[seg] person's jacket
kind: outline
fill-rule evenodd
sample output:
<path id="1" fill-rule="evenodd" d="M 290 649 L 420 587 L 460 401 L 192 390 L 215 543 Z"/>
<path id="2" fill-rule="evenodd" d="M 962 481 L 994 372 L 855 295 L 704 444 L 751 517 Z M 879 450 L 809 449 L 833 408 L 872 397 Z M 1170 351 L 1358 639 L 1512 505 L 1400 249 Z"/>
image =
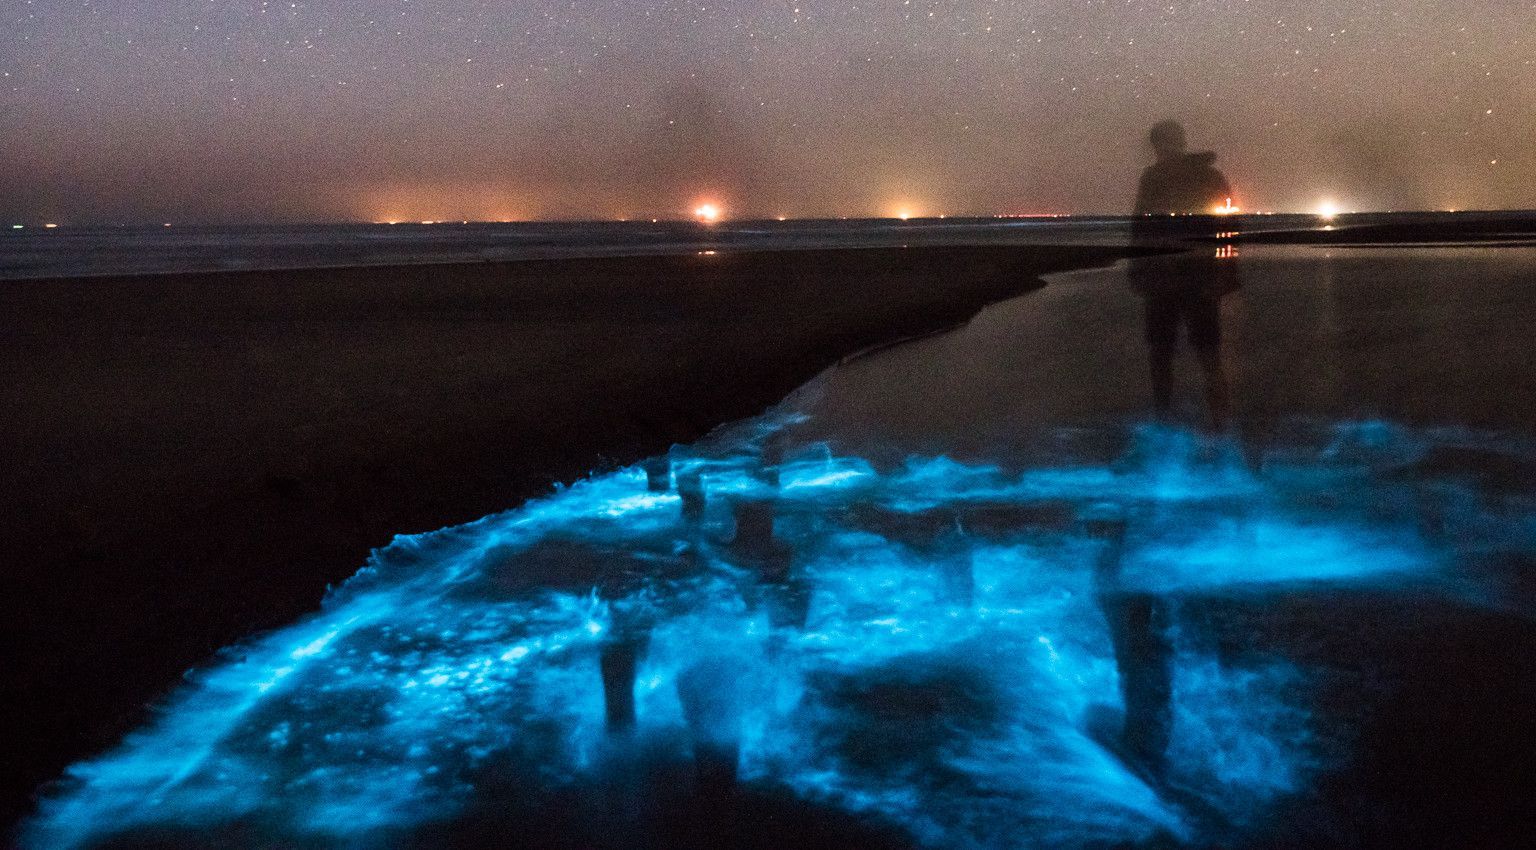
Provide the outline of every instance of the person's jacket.
<path id="1" fill-rule="evenodd" d="M 1225 204 L 1232 194 L 1230 185 L 1223 174 L 1214 167 L 1215 152 L 1187 153 L 1179 157 L 1163 160 L 1145 169 L 1140 180 L 1135 209 L 1137 215 L 1182 214 L 1208 214 Z"/>
<path id="2" fill-rule="evenodd" d="M 1176 259 L 1168 257 L 1137 258 L 1130 263 L 1130 283 L 1143 296 L 1156 297 L 1165 295 L 1183 297 L 1191 288 L 1217 299 L 1239 288 L 1235 248 L 1218 245 L 1213 239 L 1238 226 L 1237 219 L 1213 213 L 1226 205 L 1233 193 L 1225 176 L 1214 165 L 1216 154 L 1202 151 L 1162 160 L 1144 170 L 1139 184 L 1131 235 L 1139 243 L 1183 243 L 1209 241 L 1211 248 L 1208 254 L 1185 255 Z"/>

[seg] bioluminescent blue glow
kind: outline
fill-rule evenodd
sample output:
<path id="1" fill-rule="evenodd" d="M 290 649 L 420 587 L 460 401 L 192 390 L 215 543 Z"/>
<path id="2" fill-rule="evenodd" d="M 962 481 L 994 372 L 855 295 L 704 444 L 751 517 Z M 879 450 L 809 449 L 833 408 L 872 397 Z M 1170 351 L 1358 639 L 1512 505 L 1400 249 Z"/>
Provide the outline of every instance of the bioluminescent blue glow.
<path id="1" fill-rule="evenodd" d="M 603 780 L 626 752 L 687 758 L 710 747 L 735 760 L 739 782 L 857 813 L 931 846 L 1096 846 L 1160 836 L 1199 841 L 1241 832 L 1343 758 L 1344 737 L 1318 727 L 1312 671 L 1277 654 L 1219 658 L 1180 607 L 1200 598 L 1250 596 L 1305 587 L 1448 593 L 1476 604 L 1502 604 L 1497 589 L 1458 577 L 1461 559 L 1489 548 L 1530 550 L 1536 538 L 1532 497 L 1435 462 L 1437 452 L 1497 458 L 1520 451 L 1469 435 L 1361 423 L 1301 431 L 1254 458 L 1181 432 L 1144 428 L 1118 463 L 1073 462 L 1019 473 L 925 457 L 887 471 L 816 445 L 766 470 L 753 443 L 708 447 L 673 461 L 676 489 L 653 491 L 639 468 L 591 478 L 522 508 L 461 527 L 395 541 L 306 621 L 229 650 L 169 698 L 156 720 L 104 756 L 76 765 L 22 835 L 29 847 L 82 847 L 138 832 L 242 826 L 239 834 L 263 845 L 321 845 L 395 836 L 457 817 L 485 793 L 537 796 Z M 1158 599 L 1170 691 L 1166 769 L 1151 775 L 1105 737 L 1122 714 L 1122 668 L 1108 621 L 1116 599 Z M 633 727 L 610 727 L 603 677 L 633 675 Z M 757 540 L 749 527 L 754 503 L 768 518 Z M 704 495 L 702 512 L 689 512 L 690 486 Z"/>

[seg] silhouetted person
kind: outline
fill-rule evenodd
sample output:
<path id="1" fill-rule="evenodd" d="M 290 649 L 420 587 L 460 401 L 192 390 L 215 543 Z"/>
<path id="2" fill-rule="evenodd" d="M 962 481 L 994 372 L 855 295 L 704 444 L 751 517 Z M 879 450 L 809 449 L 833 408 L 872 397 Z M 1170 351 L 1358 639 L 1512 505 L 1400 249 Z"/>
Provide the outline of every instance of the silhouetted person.
<path id="1" fill-rule="evenodd" d="M 1177 121 L 1164 121 L 1154 126 L 1149 133 L 1149 140 L 1157 156 L 1157 162 L 1145 169 L 1140 180 L 1135 212 L 1139 215 L 1210 215 L 1232 197 L 1231 187 L 1222 173 L 1213 166 L 1217 155 L 1212 152 L 1188 153 L 1186 130 Z"/>
<path id="2" fill-rule="evenodd" d="M 1220 299 L 1237 288 L 1234 248 L 1213 246 L 1206 256 L 1169 263 L 1156 260 L 1137 260 L 1131 264 L 1131 284 L 1145 299 L 1145 325 L 1155 409 L 1160 419 L 1171 413 L 1173 388 L 1172 364 L 1182 326 L 1205 374 L 1207 405 L 1213 430 L 1225 430 L 1230 414 L 1230 390 L 1221 357 Z M 1139 241 L 1152 236 L 1211 237 L 1234 224 L 1216 212 L 1230 207 L 1231 187 L 1222 173 L 1214 167 L 1215 153 L 1188 153 L 1184 127 L 1175 121 L 1164 121 L 1151 128 L 1149 139 L 1158 159 L 1141 174 L 1132 234 Z"/>

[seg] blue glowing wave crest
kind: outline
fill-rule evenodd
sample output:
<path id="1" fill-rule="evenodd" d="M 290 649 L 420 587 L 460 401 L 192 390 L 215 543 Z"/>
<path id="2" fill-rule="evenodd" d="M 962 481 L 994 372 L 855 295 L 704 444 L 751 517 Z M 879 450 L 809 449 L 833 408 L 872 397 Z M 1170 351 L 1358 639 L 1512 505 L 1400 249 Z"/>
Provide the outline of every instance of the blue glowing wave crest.
<path id="1" fill-rule="evenodd" d="M 519 509 L 441 532 L 397 539 L 307 620 L 228 651 L 174 694 L 153 722 L 104 756 L 77 765 L 22 833 L 29 847 L 87 846 L 127 835 L 223 829 L 261 846 L 383 843 L 462 816 L 490 793 L 544 801 L 569 789 L 624 782 L 638 759 L 727 760 L 722 779 L 850 813 L 928 846 L 1076 846 L 1241 834 L 1343 757 L 1349 740 L 1315 721 L 1312 671 L 1276 653 L 1221 658 L 1180 609 L 1209 595 L 1247 596 L 1318 585 L 1441 593 L 1488 606 L 1505 604 L 1497 588 L 1457 578 L 1458 559 L 1483 547 L 1531 547 L 1536 525 L 1529 494 L 1441 471 L 1434 460 L 1447 449 L 1515 456 L 1487 439 L 1368 423 L 1301 429 L 1254 461 L 1235 447 L 1171 429 L 1141 428 L 1121 460 L 1014 472 L 931 457 L 886 470 L 815 445 L 763 460 L 776 424 L 674 457 L 660 484 L 639 467 L 591 478 Z M 1165 768 L 1151 772 L 1113 745 L 1125 693 L 1106 598 L 1166 599 L 1170 731 Z"/>

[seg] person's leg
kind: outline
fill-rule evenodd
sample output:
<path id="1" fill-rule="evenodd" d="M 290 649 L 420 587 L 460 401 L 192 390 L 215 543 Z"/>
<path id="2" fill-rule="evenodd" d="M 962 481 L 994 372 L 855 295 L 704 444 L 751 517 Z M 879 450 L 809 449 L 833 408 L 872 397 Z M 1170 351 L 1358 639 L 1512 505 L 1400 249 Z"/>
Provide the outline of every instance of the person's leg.
<path id="1" fill-rule="evenodd" d="M 1205 395 L 1211 431 L 1225 431 L 1231 418 L 1231 389 L 1222 356 L 1219 299 L 1206 297 L 1190 304 L 1188 314 L 1190 342 L 1195 351 L 1205 378 Z"/>
<path id="2" fill-rule="evenodd" d="M 1155 416 L 1162 421 L 1171 417 L 1172 409 L 1173 377 L 1173 349 L 1153 348 L 1149 353 L 1150 374 L 1152 387 Z"/>
<path id="3" fill-rule="evenodd" d="M 1148 297 L 1145 306 L 1145 322 L 1154 410 L 1158 419 L 1166 419 L 1171 415 L 1173 387 L 1173 359 L 1177 342 L 1180 310 L 1176 300 L 1164 297 Z"/>
<path id="4" fill-rule="evenodd" d="M 1197 348 L 1197 356 L 1205 374 L 1206 388 L 1206 399 L 1211 431 L 1224 432 L 1230 423 L 1231 415 L 1231 389 L 1219 348 Z"/>

